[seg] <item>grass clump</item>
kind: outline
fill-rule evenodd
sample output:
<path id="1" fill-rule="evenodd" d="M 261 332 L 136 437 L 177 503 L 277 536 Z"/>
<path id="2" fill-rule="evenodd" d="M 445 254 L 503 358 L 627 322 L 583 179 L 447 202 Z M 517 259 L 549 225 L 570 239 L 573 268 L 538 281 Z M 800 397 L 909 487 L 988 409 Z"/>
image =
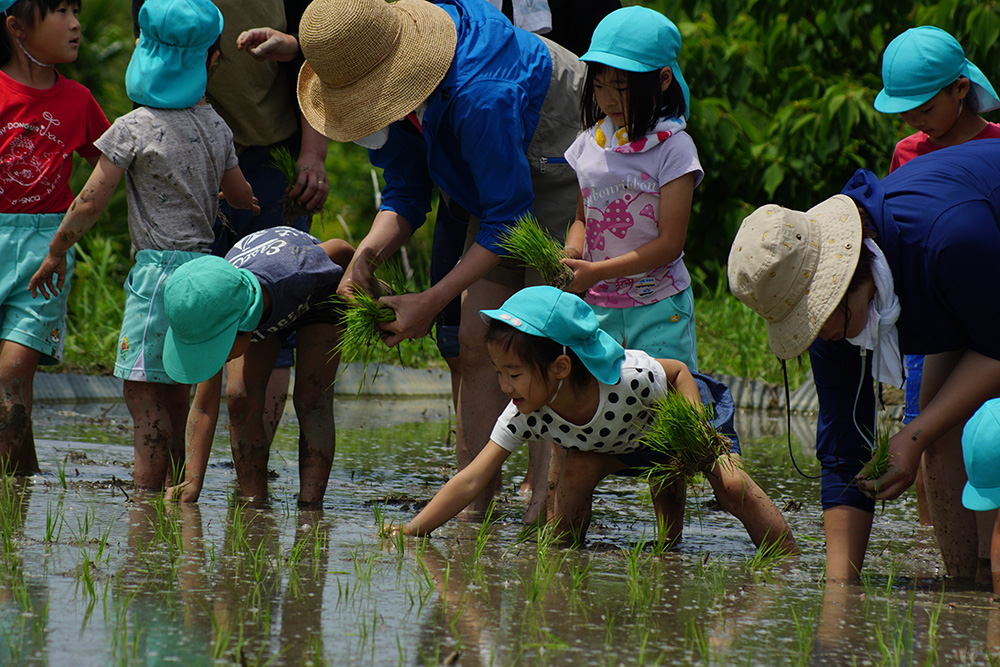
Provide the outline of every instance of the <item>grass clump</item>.
<path id="1" fill-rule="evenodd" d="M 298 178 L 298 161 L 285 146 L 277 146 L 270 151 L 271 165 L 284 175 L 290 186 L 294 186 Z M 286 194 L 282 199 L 283 210 L 282 223 L 290 226 L 297 217 L 308 217 L 312 215 L 313 211 L 305 207 L 304 203 L 297 199 L 291 197 Z"/>
<path id="2" fill-rule="evenodd" d="M 667 461 L 655 464 L 648 472 L 649 479 L 659 479 L 661 484 L 668 484 L 677 479 L 687 480 L 702 472 L 709 471 L 719 457 L 729 452 L 731 447 L 730 438 L 718 432 L 711 423 L 712 407 L 699 404 L 695 405 L 680 393 L 671 391 L 657 402 L 652 411 L 652 419 L 644 430 L 640 443 L 667 456 Z"/>
<path id="3" fill-rule="evenodd" d="M 529 266 L 536 268 L 540 273 L 545 284 L 564 290 L 572 280 L 574 272 L 560 261 L 566 257 L 564 246 L 541 228 L 534 216 L 528 214 L 521 217 L 512 225 L 503 232 L 499 239 L 499 245 L 512 257 Z"/>

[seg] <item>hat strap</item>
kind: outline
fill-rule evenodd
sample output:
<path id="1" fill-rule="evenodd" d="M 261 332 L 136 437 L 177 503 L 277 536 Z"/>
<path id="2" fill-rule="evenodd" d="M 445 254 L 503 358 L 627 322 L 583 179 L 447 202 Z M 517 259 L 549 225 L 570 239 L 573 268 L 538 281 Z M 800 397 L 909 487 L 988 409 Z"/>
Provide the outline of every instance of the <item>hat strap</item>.
<path id="1" fill-rule="evenodd" d="M 36 65 L 42 67 L 53 68 L 55 64 L 50 64 L 42 62 L 37 59 L 31 55 L 23 45 L 20 40 L 15 37 L 15 41 L 16 41 L 20 49 L 25 55 L 30 60 Z"/>
<path id="2" fill-rule="evenodd" d="M 326 84 L 329 88 L 338 89 L 345 88 L 354 84 L 367 76 L 393 53 L 400 42 L 403 31 L 403 25 L 401 20 L 398 24 L 397 32 L 392 41 L 381 57 L 371 62 L 369 66 L 362 71 L 354 78 L 345 82 L 339 83 L 335 86 Z"/>

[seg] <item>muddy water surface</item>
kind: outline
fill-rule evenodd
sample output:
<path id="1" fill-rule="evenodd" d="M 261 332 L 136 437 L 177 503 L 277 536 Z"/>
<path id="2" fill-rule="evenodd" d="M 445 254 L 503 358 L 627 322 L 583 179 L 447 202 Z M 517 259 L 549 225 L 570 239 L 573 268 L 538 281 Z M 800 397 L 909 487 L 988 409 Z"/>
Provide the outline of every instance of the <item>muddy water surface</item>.
<path id="1" fill-rule="evenodd" d="M 995 665 L 1000 644 L 1000 608 L 987 590 L 961 586 L 944 577 L 931 530 L 918 526 L 912 495 L 878 510 L 864 585 L 824 587 L 822 530 L 817 482 L 801 478 L 790 465 L 783 419 L 744 413 L 739 421 L 749 471 L 785 511 L 804 554 L 780 563 L 754 562 L 754 547 L 737 521 L 714 507 L 707 486 L 689 492 L 684 539 L 676 549 L 663 552 L 653 541 L 652 507 L 641 481 L 620 478 L 602 484 L 595 499 L 594 523 L 586 547 L 569 551 L 519 524 L 526 502 L 516 491 L 526 462 L 520 452 L 506 464 L 504 492 L 488 529 L 473 521 L 451 521 L 428 540 L 380 540 L 376 517 L 404 521 L 454 472 L 447 400 L 387 401 L 339 401 L 337 455 L 323 511 L 296 510 L 296 425 L 289 415 L 281 425 L 271 457 L 273 503 L 267 508 L 236 507 L 229 498 L 234 480 L 224 425 L 220 425 L 201 503 L 187 507 L 131 498 L 131 423 L 121 405 L 38 406 L 35 423 L 42 474 L 0 485 L 0 664 L 67 665 L 147 664 L 352 665 L 574 665 L 699 664 L 710 665 Z M 807 419 L 793 422 L 795 460 L 807 474 L 816 474 Z"/>

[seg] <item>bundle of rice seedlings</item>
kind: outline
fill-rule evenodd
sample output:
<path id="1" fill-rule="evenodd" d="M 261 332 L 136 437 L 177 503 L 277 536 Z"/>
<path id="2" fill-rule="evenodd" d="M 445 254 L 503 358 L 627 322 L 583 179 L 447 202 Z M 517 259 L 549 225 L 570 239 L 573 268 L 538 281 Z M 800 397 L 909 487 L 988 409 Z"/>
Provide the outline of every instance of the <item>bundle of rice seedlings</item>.
<path id="1" fill-rule="evenodd" d="M 662 484 L 668 484 L 677 479 L 688 480 L 700 473 L 710 470 L 718 458 L 730 451 L 731 443 L 730 438 L 718 432 L 712 424 L 712 407 L 699 404 L 693 404 L 679 392 L 671 391 L 658 401 L 652 410 L 652 419 L 645 429 L 641 440 L 642 444 L 669 457 L 666 462 L 655 464 L 648 473 L 650 479 L 660 479 Z"/>
<path id="2" fill-rule="evenodd" d="M 573 279 L 573 271 L 560 262 L 566 255 L 563 246 L 544 230 L 540 226 L 534 216 L 529 214 L 521 217 L 503 233 L 499 239 L 499 245 L 512 257 L 520 261 L 525 265 L 534 267 L 539 270 L 545 283 L 556 288 L 565 289 Z"/>
<path id="3" fill-rule="evenodd" d="M 378 295 L 373 296 L 363 291 L 358 290 L 342 300 L 344 307 L 342 336 L 334 350 L 345 364 L 356 361 L 361 362 L 363 370 L 362 375 L 366 377 L 368 367 L 374 360 L 378 366 L 393 350 L 380 343 L 384 332 L 379 326 L 395 320 L 395 312 L 389 307 L 378 303 Z M 404 270 L 398 261 L 389 261 L 376 268 L 375 275 L 382 295 L 398 295 L 412 292 Z"/>
<path id="4" fill-rule="evenodd" d="M 290 186 L 294 186 L 298 178 L 298 161 L 285 146 L 279 146 L 270 150 L 271 165 L 284 175 Z M 286 194 L 282 199 L 283 211 L 282 222 L 287 225 L 291 225 L 295 218 L 312 216 L 313 211 L 307 208 L 300 200 L 292 198 Z"/>
<path id="5" fill-rule="evenodd" d="M 868 480 L 874 480 L 880 478 L 888 471 L 889 465 L 889 437 L 887 429 L 878 429 L 872 451 L 872 457 L 864 466 L 859 476 Z"/>

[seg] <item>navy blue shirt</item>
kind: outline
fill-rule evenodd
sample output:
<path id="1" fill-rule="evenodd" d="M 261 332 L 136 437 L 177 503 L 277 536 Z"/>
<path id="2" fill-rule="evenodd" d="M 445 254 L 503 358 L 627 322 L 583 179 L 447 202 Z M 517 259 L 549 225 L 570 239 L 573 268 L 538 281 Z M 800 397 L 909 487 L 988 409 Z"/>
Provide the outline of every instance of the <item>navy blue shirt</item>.
<path id="1" fill-rule="evenodd" d="M 267 320 L 258 324 L 252 335 L 252 340 L 259 340 L 292 327 L 298 318 L 320 302 L 329 299 L 335 292 L 343 272 L 342 267 L 332 261 L 315 237 L 290 227 L 274 227 L 244 237 L 226 254 L 225 259 L 238 268 L 252 272 L 271 297 L 271 311 Z"/>
<path id="2" fill-rule="evenodd" d="M 547 46 L 535 35 L 514 27 L 490 3 L 479 0 L 434 0 L 455 21 L 457 32 L 456 53 L 447 74 L 428 99 L 420 133 L 407 118 L 392 124 L 386 145 L 369 153 L 372 164 L 384 169 L 383 209 L 393 211 L 406 218 L 413 231 L 421 225 L 430 206 L 432 183 L 436 184 L 458 204 L 480 220 L 481 227 L 476 240 L 481 246 L 498 253 L 497 237 L 505 226 L 532 209 L 533 195 L 529 165 L 525 153 L 533 137 L 550 81 L 552 64 Z"/>
<path id="3" fill-rule="evenodd" d="M 916 157 L 880 181 L 869 171 L 860 169 L 842 191 L 870 213 L 877 235 L 876 242 L 885 255 L 892 272 L 901 311 L 897 325 L 902 353 L 927 354 L 966 349 L 1000 360 L 1000 311 L 993 304 L 1000 287 L 1000 138 L 974 141 Z M 858 427 L 872 433 L 875 408 L 874 393 L 870 377 L 870 360 L 860 357 L 860 349 L 846 341 L 826 342 L 817 339 L 809 350 L 820 406 L 817 436 L 817 455 L 823 467 L 823 507 L 845 504 L 871 510 L 875 502 L 863 496 L 851 480 L 872 455 Z"/>

